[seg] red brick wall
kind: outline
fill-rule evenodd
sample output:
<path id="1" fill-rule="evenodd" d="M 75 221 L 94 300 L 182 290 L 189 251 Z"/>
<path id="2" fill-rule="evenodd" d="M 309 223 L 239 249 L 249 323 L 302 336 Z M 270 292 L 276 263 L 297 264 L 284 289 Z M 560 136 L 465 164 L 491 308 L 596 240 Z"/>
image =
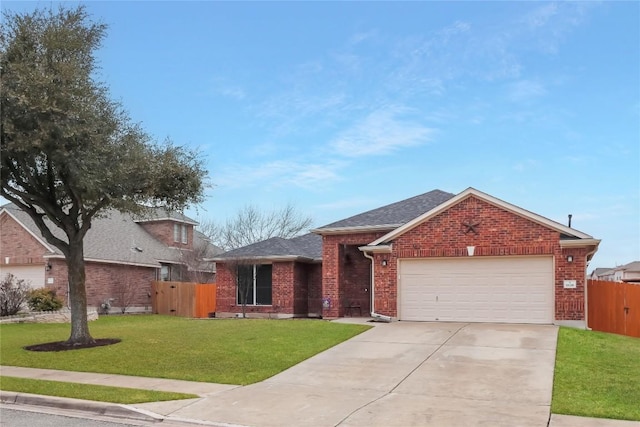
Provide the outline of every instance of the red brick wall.
<path id="1" fill-rule="evenodd" d="M 187 249 L 193 249 L 193 226 L 189 224 L 186 224 L 187 228 L 187 244 L 182 244 L 184 243 L 174 241 L 174 227 L 175 221 L 165 220 L 160 221 L 144 222 L 140 224 L 147 232 L 166 245 L 171 247 L 175 247 Z"/>
<path id="2" fill-rule="evenodd" d="M 129 308 L 151 308 L 151 283 L 156 277 L 156 270 L 148 267 L 128 266 L 114 264 L 91 262 L 85 262 L 87 302 L 89 306 L 98 307 L 109 298 L 114 298 L 112 306 L 121 308 L 124 302 L 120 300 L 123 295 L 122 289 L 130 287 L 131 293 Z M 62 259 L 49 259 L 52 268 L 45 273 L 46 286 L 54 290 L 57 296 L 68 302 L 68 279 L 66 262 Z M 53 279 L 53 283 L 47 283 L 49 279 Z"/>
<path id="3" fill-rule="evenodd" d="M 392 254 L 376 254 L 375 285 L 376 311 L 390 316 L 397 316 L 397 259 L 402 258 L 455 257 L 467 256 L 467 246 L 475 246 L 475 256 L 528 255 L 555 255 L 555 289 L 556 301 L 555 314 L 557 320 L 584 320 L 584 296 L 585 262 L 586 250 L 561 250 L 558 232 L 475 198 L 471 196 L 395 239 Z M 576 289 L 563 289 L 564 279 L 576 279 L 578 284 Z M 481 223 L 476 227 L 477 233 L 467 231 L 463 223 L 472 221 Z M 565 255 L 570 253 L 574 255 L 574 263 L 568 264 Z M 389 260 L 386 268 L 381 266 L 383 257 Z"/>
<path id="4" fill-rule="evenodd" d="M 43 254 L 50 252 L 17 222 L 6 213 L 3 213 L 0 217 L 0 262 L 5 265 L 5 258 L 10 257 L 9 264 L 44 264 Z"/>
<path id="5" fill-rule="evenodd" d="M 274 313 L 301 316 L 306 316 L 308 312 L 308 283 L 311 276 L 313 280 L 313 274 L 309 276 L 309 269 L 306 264 L 290 262 L 273 262 L 272 267 L 272 306 L 255 306 L 249 305 L 245 308 L 247 313 Z M 217 311 L 224 313 L 238 313 L 242 312 L 242 306 L 237 304 L 235 277 L 229 270 L 229 266 L 219 261 L 216 265 L 217 301 Z"/>
<path id="6" fill-rule="evenodd" d="M 322 316 L 322 264 L 317 263 L 315 264 L 306 264 L 308 284 L 308 314 Z"/>
<path id="7" fill-rule="evenodd" d="M 295 263 L 293 267 L 294 278 L 293 295 L 293 313 L 307 316 L 309 311 L 308 308 L 309 271 L 306 264 L 299 263 Z"/>
<path id="8" fill-rule="evenodd" d="M 323 236 L 323 268 L 322 266 L 323 298 L 331 300 L 330 307 L 323 307 L 323 317 L 337 317 L 344 316 L 345 311 L 342 303 L 345 297 L 345 288 L 344 267 L 345 255 L 352 253 L 348 246 L 362 246 L 370 243 L 385 234 L 383 231 L 376 233 L 370 233 L 339 235 L 327 235 Z M 351 257 L 354 262 L 360 263 L 362 261 L 355 258 Z M 363 271 L 363 266 L 359 269 Z"/>

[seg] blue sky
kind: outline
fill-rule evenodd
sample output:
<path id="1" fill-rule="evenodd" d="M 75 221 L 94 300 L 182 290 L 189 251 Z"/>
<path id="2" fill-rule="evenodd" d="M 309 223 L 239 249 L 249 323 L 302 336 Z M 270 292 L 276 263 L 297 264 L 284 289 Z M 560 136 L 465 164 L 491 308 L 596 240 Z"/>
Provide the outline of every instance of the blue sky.
<path id="1" fill-rule="evenodd" d="M 110 86 L 113 97 L 121 100 L 134 119 L 159 140 L 167 138 L 203 151 L 213 185 L 203 206 L 186 212 L 195 218 L 223 221 L 247 203 L 269 210 L 291 203 L 314 219 L 315 227 L 434 189 L 458 193 L 470 186 L 564 224 L 573 213 L 573 227 L 603 240 L 590 268 L 620 265 L 640 258 L 640 2 L 150 2 L 84 2 L 94 17 L 109 24 L 109 34 L 98 55 L 102 68 L 100 78 Z M 2 2 L 2 8 L 22 11 L 54 4 L 50 2 Z"/>

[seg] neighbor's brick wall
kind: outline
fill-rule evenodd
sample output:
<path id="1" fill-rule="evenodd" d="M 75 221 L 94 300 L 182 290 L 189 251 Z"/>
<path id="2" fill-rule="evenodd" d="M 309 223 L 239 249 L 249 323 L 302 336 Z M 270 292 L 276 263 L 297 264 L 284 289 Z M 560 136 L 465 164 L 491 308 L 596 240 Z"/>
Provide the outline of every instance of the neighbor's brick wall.
<path id="1" fill-rule="evenodd" d="M 0 263 L 5 264 L 5 258 L 10 257 L 9 264 L 44 264 L 43 255 L 50 252 L 17 222 L 5 212 L 0 217 Z"/>
<path id="2" fill-rule="evenodd" d="M 133 286 L 133 292 L 129 307 L 141 309 L 151 309 L 151 282 L 156 279 L 156 269 L 147 267 L 129 266 L 104 263 L 85 262 L 87 302 L 88 306 L 98 307 L 109 298 L 113 298 L 112 307 L 122 307 L 122 289 L 127 286 Z M 45 273 L 45 282 L 52 278 L 54 283 L 47 283 L 47 287 L 54 290 L 57 296 L 61 297 L 67 304 L 68 298 L 68 279 L 66 262 L 61 259 L 50 259 L 49 261 L 52 266 L 51 270 Z"/>
<path id="3" fill-rule="evenodd" d="M 341 303 L 344 299 L 345 295 L 343 273 L 341 266 L 344 261 L 346 247 L 350 245 L 357 246 L 362 246 L 372 242 L 387 233 L 382 232 L 370 233 L 339 235 L 323 235 L 323 265 L 322 269 L 323 293 L 323 298 L 329 298 L 332 305 L 328 308 L 323 308 L 323 317 L 337 317 L 344 316 L 345 311 Z"/>
<path id="4" fill-rule="evenodd" d="M 585 250 L 561 250 L 559 243 L 559 233 L 550 229 L 480 200 L 470 197 L 397 238 L 393 243 L 393 253 L 375 255 L 376 266 L 375 273 L 376 312 L 397 317 L 397 259 L 402 258 L 459 257 L 467 256 L 467 246 L 475 246 L 475 256 L 551 255 L 555 256 L 555 285 L 556 305 L 555 310 L 556 320 L 584 320 Z M 477 227 L 478 234 L 471 232 L 465 233 L 466 229 L 462 222 L 481 222 Z M 577 289 L 563 289 L 564 279 L 575 279 L 578 283 Z M 568 253 L 574 254 L 574 263 L 568 264 L 565 258 Z M 381 260 L 388 257 L 388 267 L 381 267 Z"/>
<path id="5" fill-rule="evenodd" d="M 187 244 L 182 244 L 184 243 L 174 241 L 174 227 L 175 221 L 165 220 L 157 221 L 139 223 L 146 231 L 164 244 L 170 247 L 176 247 L 186 249 L 193 249 L 193 226 L 187 223 Z"/>

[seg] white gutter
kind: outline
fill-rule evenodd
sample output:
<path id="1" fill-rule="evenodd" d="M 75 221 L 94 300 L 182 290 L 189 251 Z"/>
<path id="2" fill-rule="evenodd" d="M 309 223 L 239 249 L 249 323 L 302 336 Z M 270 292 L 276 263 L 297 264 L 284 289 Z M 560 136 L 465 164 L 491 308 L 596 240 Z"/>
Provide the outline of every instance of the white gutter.
<path id="1" fill-rule="evenodd" d="M 375 262 L 373 256 L 368 254 L 363 251 L 363 255 L 371 261 L 371 290 L 370 313 L 371 317 L 379 321 L 387 322 L 391 322 L 391 317 L 377 313 L 375 311 Z"/>

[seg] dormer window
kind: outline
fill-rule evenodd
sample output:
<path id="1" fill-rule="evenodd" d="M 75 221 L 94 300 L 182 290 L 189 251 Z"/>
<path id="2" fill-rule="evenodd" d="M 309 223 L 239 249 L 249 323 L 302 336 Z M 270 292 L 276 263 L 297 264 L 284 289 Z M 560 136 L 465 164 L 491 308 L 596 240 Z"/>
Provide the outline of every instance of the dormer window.
<path id="1" fill-rule="evenodd" d="M 186 244 L 188 243 L 188 237 L 187 228 L 186 224 L 181 224 L 175 223 L 174 226 L 174 242 Z"/>

